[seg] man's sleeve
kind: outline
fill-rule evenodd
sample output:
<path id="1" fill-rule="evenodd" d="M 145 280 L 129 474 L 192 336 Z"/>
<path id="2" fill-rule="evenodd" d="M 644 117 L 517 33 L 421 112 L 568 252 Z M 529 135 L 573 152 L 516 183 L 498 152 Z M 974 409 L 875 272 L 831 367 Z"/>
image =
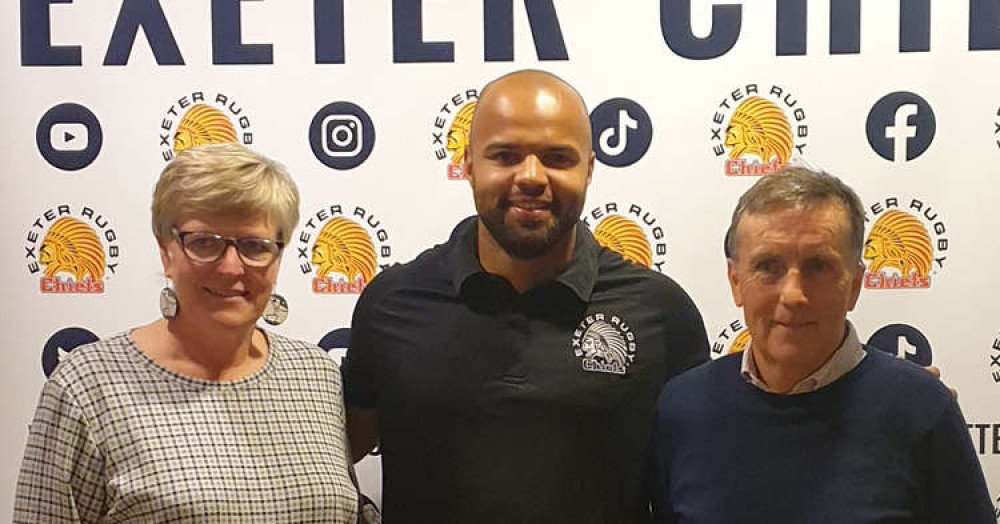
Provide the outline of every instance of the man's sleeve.
<path id="1" fill-rule="evenodd" d="M 955 399 L 951 399 L 921 444 L 919 452 L 930 461 L 926 473 L 927 499 L 933 524 L 995 524 L 994 511 L 984 476 L 970 436 L 966 422 Z"/>
<path id="2" fill-rule="evenodd" d="M 662 426 L 661 406 L 658 402 L 654 420 L 649 453 L 645 466 L 644 485 L 647 499 L 650 503 L 653 524 L 673 524 L 677 522 L 673 509 L 670 494 L 669 466 L 667 453 L 668 441 L 669 437 Z"/>
<path id="3" fill-rule="evenodd" d="M 376 407 L 376 366 L 373 339 L 374 325 L 371 320 L 372 312 L 372 295 L 370 286 L 361 295 L 355 307 L 352 322 L 350 342 L 347 352 L 341 366 L 341 370 L 344 392 L 344 401 L 347 408 L 355 408 L 372 409 Z"/>
<path id="4" fill-rule="evenodd" d="M 667 380 L 685 371 L 708 361 L 710 351 L 706 332 L 703 320 L 697 307 L 691 298 L 675 283 L 676 292 L 665 311 L 664 325 L 668 328 L 667 365 Z"/>
<path id="5" fill-rule="evenodd" d="M 106 511 L 106 491 L 104 475 L 104 459 L 94 442 L 80 407 L 56 381 L 50 380 L 45 385 L 30 430 L 16 490 L 13 523 L 95 523 L 102 520 Z"/>

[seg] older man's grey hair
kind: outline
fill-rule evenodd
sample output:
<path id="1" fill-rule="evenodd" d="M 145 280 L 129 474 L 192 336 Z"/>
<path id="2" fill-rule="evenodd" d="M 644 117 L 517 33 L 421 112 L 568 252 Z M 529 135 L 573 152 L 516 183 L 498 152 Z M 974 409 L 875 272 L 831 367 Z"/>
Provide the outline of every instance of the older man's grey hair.
<path id="1" fill-rule="evenodd" d="M 736 231 L 740 221 L 744 215 L 758 213 L 774 206 L 789 205 L 807 207 L 815 204 L 832 200 L 841 204 L 846 213 L 850 228 L 850 246 L 853 257 L 860 263 L 864 244 L 864 209 L 858 195 L 848 186 L 836 177 L 828 173 L 797 166 L 784 168 L 760 179 L 741 196 L 733 213 L 731 223 L 725 237 L 725 253 L 727 258 L 735 259 L 737 251 L 737 238 Z"/>

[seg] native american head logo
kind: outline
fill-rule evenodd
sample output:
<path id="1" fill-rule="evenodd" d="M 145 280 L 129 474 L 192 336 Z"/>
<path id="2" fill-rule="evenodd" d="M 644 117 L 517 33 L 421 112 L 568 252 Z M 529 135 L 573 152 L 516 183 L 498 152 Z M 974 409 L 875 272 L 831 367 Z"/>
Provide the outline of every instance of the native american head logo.
<path id="1" fill-rule="evenodd" d="M 330 272 L 344 275 L 350 283 L 361 279 L 364 284 L 369 283 L 375 275 L 377 268 L 377 262 L 375 248 L 367 232 L 358 223 L 343 217 L 336 217 L 327 222 L 322 228 L 312 249 L 311 263 L 317 266 L 317 278 L 325 278 Z"/>
<path id="2" fill-rule="evenodd" d="M 648 267 L 652 266 L 652 251 L 648 240 L 642 229 L 633 221 L 618 215 L 610 215 L 598 224 L 593 233 L 599 244 L 611 250 L 616 252 L 628 261 Z"/>
<path id="3" fill-rule="evenodd" d="M 754 96 L 742 102 L 733 113 L 726 130 L 724 145 L 730 148 L 729 158 L 735 160 L 746 154 L 757 155 L 764 163 L 771 162 L 776 156 L 779 163 L 785 164 L 790 160 L 794 144 L 792 129 L 785 114 L 778 105 L 764 98 Z"/>
<path id="4" fill-rule="evenodd" d="M 910 214 L 897 210 L 891 210 L 886 212 L 875 222 L 865 243 L 863 258 L 869 262 L 868 271 L 875 274 L 885 267 L 898 269 L 903 277 L 915 274 L 920 277 L 927 277 L 931 270 L 933 259 L 933 251 L 930 236 L 920 220 Z"/>
<path id="5" fill-rule="evenodd" d="M 751 338 L 749 330 L 743 329 L 735 338 L 729 348 L 728 353 L 729 354 L 739 353 L 745 351 L 750 346 Z"/>
<path id="6" fill-rule="evenodd" d="M 204 145 L 226 143 L 237 143 L 236 131 L 229 119 L 219 110 L 204 104 L 195 104 L 181 119 L 174 137 L 174 151 L 178 152 L 192 147 Z"/>
<path id="7" fill-rule="evenodd" d="M 93 280 L 102 280 L 105 269 L 105 254 L 101 243 L 95 231 L 82 221 L 71 217 L 62 217 L 53 223 L 43 240 L 40 250 L 39 262 L 45 266 L 45 276 L 50 278 L 60 273 L 70 273 L 78 283 L 88 276 Z"/>
<path id="8" fill-rule="evenodd" d="M 586 368 L 587 361 L 598 364 L 598 369 L 623 374 L 631 362 L 631 356 L 626 341 L 620 332 L 605 321 L 597 321 L 588 327 L 582 338 L 582 355 Z"/>
<path id="9" fill-rule="evenodd" d="M 477 104 L 476 100 L 465 104 L 457 113 L 453 120 L 447 135 L 447 141 L 446 150 L 452 152 L 450 162 L 453 164 L 463 164 L 465 156 L 465 149 L 468 142 L 472 119 Z"/>

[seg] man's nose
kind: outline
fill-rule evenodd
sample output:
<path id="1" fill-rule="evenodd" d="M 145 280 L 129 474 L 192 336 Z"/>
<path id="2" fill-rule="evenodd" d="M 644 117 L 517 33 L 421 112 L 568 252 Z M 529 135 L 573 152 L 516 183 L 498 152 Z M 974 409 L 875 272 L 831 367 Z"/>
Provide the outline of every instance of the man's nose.
<path id="1" fill-rule="evenodd" d="M 515 182 L 522 191 L 534 194 L 543 192 L 547 182 L 547 177 L 545 167 L 539 158 L 533 154 L 529 154 L 525 158 L 520 169 L 516 175 Z"/>
<path id="2" fill-rule="evenodd" d="M 798 269 L 791 269 L 785 275 L 782 281 L 780 293 L 780 299 L 783 304 L 790 305 L 795 305 L 807 302 L 807 298 L 803 287 L 802 276 Z"/>

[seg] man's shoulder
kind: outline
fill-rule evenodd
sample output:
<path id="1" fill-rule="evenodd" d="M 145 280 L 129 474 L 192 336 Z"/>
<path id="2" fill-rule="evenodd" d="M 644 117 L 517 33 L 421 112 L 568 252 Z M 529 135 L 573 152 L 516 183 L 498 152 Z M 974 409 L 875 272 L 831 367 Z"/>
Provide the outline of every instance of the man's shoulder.
<path id="1" fill-rule="evenodd" d="M 952 400 L 951 394 L 947 388 L 942 382 L 915 363 L 897 358 L 892 355 L 871 347 L 865 347 L 871 368 L 867 383 L 874 387 L 879 389 L 883 398 L 897 396 L 905 405 L 921 405 L 922 402 L 941 403 Z M 932 404 L 922 404 L 927 407 Z"/>
<path id="2" fill-rule="evenodd" d="M 684 417 L 689 412 L 697 416 L 713 398 L 732 398 L 740 393 L 737 389 L 743 381 L 740 372 L 741 354 L 731 354 L 703 363 L 680 374 L 667 382 L 661 391 L 657 404 L 658 415 L 662 418 Z"/>
<path id="3" fill-rule="evenodd" d="M 741 379 L 740 371 L 742 354 L 730 354 L 704 363 L 685 371 L 669 381 L 665 386 L 664 390 L 669 390 L 674 394 L 684 391 L 693 391 L 698 392 L 710 389 L 714 390 L 737 381 L 727 380 L 735 377 Z"/>
<path id="4" fill-rule="evenodd" d="M 384 270 L 373 280 L 372 284 L 382 281 L 384 286 L 393 284 L 397 285 L 402 284 L 414 279 L 420 280 L 438 275 L 447 274 L 447 259 L 452 247 L 447 243 L 441 243 L 424 250 L 413 259 L 406 262 L 393 264 Z"/>
<path id="5" fill-rule="evenodd" d="M 681 287 L 670 277 L 659 271 L 630 261 L 624 258 L 618 253 L 602 246 L 597 253 L 598 261 L 598 272 L 596 285 L 604 289 L 615 289 L 623 287 L 642 287 L 653 286 L 656 290 L 669 289 L 683 291 Z"/>
<path id="6" fill-rule="evenodd" d="M 628 261 L 612 250 L 602 247 L 598 253 L 598 273 L 594 287 L 594 292 L 615 295 L 625 295 L 647 307 L 689 305 L 694 306 L 693 301 L 683 287 L 672 278 L 658 270 Z"/>
<path id="7" fill-rule="evenodd" d="M 381 271 L 366 287 L 361 297 L 370 298 L 376 296 L 383 296 L 396 290 L 414 287 L 438 287 L 450 285 L 451 279 L 449 261 L 449 255 L 453 249 L 453 243 L 449 241 L 431 247 L 423 251 L 413 259 L 407 262 L 394 264 Z"/>

